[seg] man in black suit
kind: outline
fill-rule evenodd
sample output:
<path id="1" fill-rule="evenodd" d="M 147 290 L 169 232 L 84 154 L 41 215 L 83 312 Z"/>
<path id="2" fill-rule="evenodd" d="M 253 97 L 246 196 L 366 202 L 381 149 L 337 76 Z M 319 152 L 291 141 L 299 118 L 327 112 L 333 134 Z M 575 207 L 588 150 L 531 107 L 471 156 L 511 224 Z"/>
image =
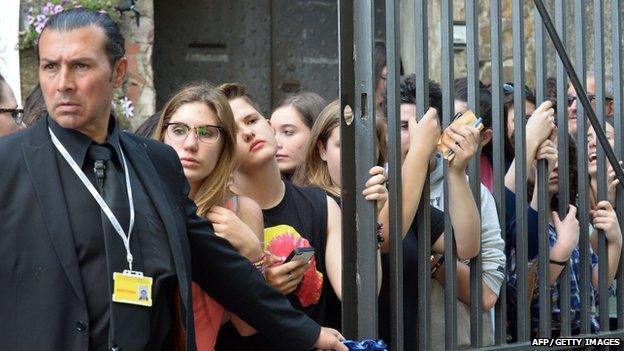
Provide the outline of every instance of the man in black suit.
<path id="1" fill-rule="evenodd" d="M 111 113 L 113 91 L 123 83 L 127 66 L 121 33 L 108 16 L 81 9 L 58 13 L 48 21 L 38 41 L 39 79 L 49 115 L 28 130 L 0 139 L 0 327 L 0 350 L 195 350 L 193 316 L 190 288 L 191 280 L 198 283 L 228 310 L 241 317 L 284 349 L 346 349 L 339 341 L 340 333 L 320 327 L 303 314 L 291 308 L 288 300 L 266 285 L 260 273 L 226 241 L 214 235 L 211 225 L 196 216 L 196 208 L 188 198 L 188 186 L 176 154 L 169 146 L 120 131 Z M 147 289 L 149 300 L 138 299 L 137 289 Z"/>

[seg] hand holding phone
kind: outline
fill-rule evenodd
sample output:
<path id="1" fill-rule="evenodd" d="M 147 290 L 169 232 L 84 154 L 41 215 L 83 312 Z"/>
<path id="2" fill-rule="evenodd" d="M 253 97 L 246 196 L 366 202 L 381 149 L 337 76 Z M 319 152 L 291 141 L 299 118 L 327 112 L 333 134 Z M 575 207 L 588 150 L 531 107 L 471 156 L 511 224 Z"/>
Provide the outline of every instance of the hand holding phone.
<path id="1" fill-rule="evenodd" d="M 314 255 L 315 251 L 313 247 L 304 247 L 300 248 L 297 248 L 293 249 L 289 255 L 284 261 L 283 263 L 287 263 L 293 261 L 300 261 L 309 262 L 312 258 Z"/>
<path id="2" fill-rule="evenodd" d="M 309 267 L 308 263 L 312 258 L 314 254 L 314 249 L 310 247 L 305 248 L 295 248 L 281 264 L 267 268 L 265 272 L 265 277 L 269 285 L 273 287 L 281 293 L 287 295 L 295 291 L 303 278 L 304 273 Z"/>
<path id="3" fill-rule="evenodd" d="M 455 126 L 468 125 L 476 128 L 480 130 L 483 128 L 482 118 L 478 118 L 470 109 L 462 113 L 458 113 L 452 122 L 450 126 Z M 455 157 L 453 150 L 449 149 L 444 143 L 445 140 L 448 143 L 453 143 L 454 141 L 447 135 L 443 132 L 438 141 L 438 146 L 437 144 L 438 151 L 442 154 L 443 158 L 450 162 Z"/>

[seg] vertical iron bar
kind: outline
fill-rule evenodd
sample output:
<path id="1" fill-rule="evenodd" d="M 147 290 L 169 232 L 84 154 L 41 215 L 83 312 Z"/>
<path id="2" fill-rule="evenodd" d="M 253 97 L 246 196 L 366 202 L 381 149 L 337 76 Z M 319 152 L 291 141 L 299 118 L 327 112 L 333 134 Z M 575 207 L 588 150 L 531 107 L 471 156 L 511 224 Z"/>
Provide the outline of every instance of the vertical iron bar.
<path id="1" fill-rule="evenodd" d="M 594 112 L 586 93 L 573 67 L 541 1 L 542 0 L 534 0 L 545 20 L 547 29 L 570 78 L 579 100 L 584 106 L 599 143 L 597 165 L 598 200 L 606 198 L 606 173 L 604 157 L 608 158 L 620 183 L 624 185 L 624 171 L 619 165 L 615 154 L 611 148 L 603 128 L 604 122 L 604 80 L 603 41 L 602 0 L 594 1 L 594 28 L 595 64 L 597 68 L 595 76 L 597 105 L 597 113 Z M 608 269 L 606 265 L 608 261 L 607 245 L 604 233 L 598 230 L 599 289 L 599 295 L 606 296 L 608 289 L 607 275 Z M 600 322 L 604 325 L 608 325 L 609 321 L 608 310 L 608 304 L 599 305 L 600 313 Z M 585 279 L 589 276 L 588 268 L 584 268 Z M 587 259 L 587 251 L 584 254 L 583 259 Z M 589 184 L 580 182 L 581 187 Z M 589 260 L 585 260 L 585 265 L 589 264 Z M 589 281 L 581 281 L 587 284 Z"/>
<path id="2" fill-rule="evenodd" d="M 418 235 L 417 241 L 418 269 L 418 308 L 417 331 L 406 331 L 410 332 L 416 332 L 418 336 L 418 350 L 429 350 L 431 346 L 431 269 L 430 265 L 431 243 L 430 239 L 431 231 L 429 198 L 430 196 L 429 177 L 427 174 L 416 216 Z M 426 1 L 414 1 L 415 5 L 414 11 L 415 27 L 415 51 L 416 63 L 415 67 L 416 77 L 416 116 L 423 116 L 429 107 L 428 35 L 428 7 Z"/>
<path id="3" fill-rule="evenodd" d="M 548 163 L 546 160 L 537 160 L 537 168 L 536 187 L 534 191 L 534 197 L 537 190 L 538 202 L 538 233 L 528 233 L 528 235 L 538 235 L 538 275 L 539 297 L 539 336 L 543 338 L 549 338 L 551 334 L 551 299 L 549 279 L 549 255 L 550 253 L 548 229 L 549 225 L 550 211 L 548 197 L 549 192 L 548 187 L 549 180 Z M 545 30 L 538 9 L 534 8 L 536 55 L 536 102 L 538 106 L 546 100 L 546 88 L 547 64 L 546 51 Z"/>
<path id="4" fill-rule="evenodd" d="M 450 216 L 445 216 L 444 244 L 445 260 L 444 264 L 445 272 L 445 350 L 453 350 L 457 349 L 457 298 L 456 275 L 456 249 L 452 226 L 450 220 Z M 453 0 L 442 0 L 441 5 L 441 37 L 442 57 L 445 58 L 445 64 L 442 65 L 442 85 L 443 95 L 442 99 L 443 111 L 443 125 L 445 128 L 449 125 L 454 114 L 454 77 L 453 26 Z M 448 163 L 443 161 L 444 183 L 444 194 L 449 194 L 447 177 L 448 171 Z M 444 196 L 444 208 L 449 209 L 449 196 Z"/>
<path id="5" fill-rule="evenodd" d="M 526 166 L 524 159 L 526 154 L 525 135 L 525 117 L 524 66 L 524 0 L 512 0 L 513 55 L 514 99 L 514 115 L 517 116 L 516 120 L 524 123 L 514 123 L 514 146 L 516 158 L 515 166 L 516 222 L 516 273 L 518 280 L 518 296 L 517 333 L 519 342 L 529 341 L 530 323 L 529 317 L 530 301 L 528 297 L 528 286 L 527 277 L 528 273 L 527 230 L 527 217 Z"/>
<path id="6" fill-rule="evenodd" d="M 390 216 L 389 223 L 390 267 L 389 271 L 390 289 L 391 338 L 390 343 L 393 350 L 402 351 L 404 335 L 403 320 L 403 253 L 402 226 L 402 190 L 400 144 L 400 110 L 399 106 L 400 96 L 399 80 L 400 76 L 399 23 L 399 0 L 386 0 L 386 7 L 387 82 L 388 157 L 389 212 Z"/>
<path id="7" fill-rule="evenodd" d="M 490 6 L 491 40 L 492 84 L 491 91 L 492 95 L 493 137 L 492 143 L 493 147 L 493 167 L 494 185 L 493 194 L 497 207 L 502 239 L 506 240 L 505 202 L 504 191 L 504 175 L 505 171 L 504 148 L 506 131 L 506 127 L 502 118 L 495 118 L 495 116 L 503 116 L 503 110 L 502 101 L 503 96 L 502 85 L 503 85 L 502 74 L 502 37 L 501 33 L 502 23 L 502 3 L 498 0 L 492 0 Z M 495 345 L 501 345 L 506 343 L 507 332 L 506 327 L 506 280 L 501 289 L 498 301 L 495 307 Z"/>
<path id="8" fill-rule="evenodd" d="M 479 52 L 478 29 L 478 15 L 479 7 L 477 1 L 466 1 L 467 59 L 468 102 L 471 110 L 478 116 L 480 113 L 479 90 Z M 482 263 L 481 252 L 479 251 L 478 255 L 471 260 L 470 265 L 470 324 L 471 346 L 476 348 L 483 346 L 482 301 Z M 480 148 L 469 163 L 470 186 L 480 214 L 480 205 L 481 185 L 479 172 L 480 164 Z"/>
<path id="9" fill-rule="evenodd" d="M 578 181 L 578 192 L 579 204 L 578 213 L 580 233 L 589 233 L 589 191 L 588 187 L 589 181 L 587 168 L 588 158 L 586 144 L 587 146 L 587 120 L 585 117 L 584 106 L 577 101 L 577 133 L 576 137 L 577 145 L 582 146 L 577 149 Z M 580 323 L 581 333 L 590 333 L 590 308 L 589 304 L 590 294 L 591 269 L 590 264 L 589 235 L 580 235 L 579 242 L 579 247 L 581 263 L 580 281 L 582 282 L 580 289 L 581 310 L 580 319 Z M 574 5 L 575 57 L 575 64 L 578 75 L 582 77 L 581 82 L 583 86 L 586 84 L 585 75 L 586 75 L 585 66 L 586 62 L 585 57 L 585 27 L 586 23 L 585 14 L 584 0 L 575 0 Z M 570 329 L 569 323 L 564 326 Z M 568 317 L 569 322 L 569 313 L 567 313 Z"/>
<path id="10" fill-rule="evenodd" d="M 594 0 L 594 48 L 595 62 L 596 108 L 596 114 L 600 125 L 604 130 L 605 102 L 605 88 L 604 57 L 604 43 L 603 0 Z M 599 272 L 599 281 L 598 294 L 600 298 L 599 309 L 599 320 L 602 330 L 609 330 L 608 302 L 608 283 L 607 279 L 608 271 L 608 262 L 607 241 L 604 232 L 598 229 L 598 248 Z M 606 163 L 603 146 L 599 144 L 597 147 L 597 201 L 607 200 L 607 188 Z"/>
<path id="11" fill-rule="evenodd" d="M 356 217 L 355 192 L 351 189 L 356 189 L 355 178 L 351 175 L 355 174 L 355 129 L 353 123 L 346 123 L 345 109 L 353 109 L 355 105 L 355 76 L 354 53 L 353 0 L 338 0 L 338 9 L 339 63 L 339 91 L 341 102 L 341 126 L 340 130 L 341 148 L 341 183 L 343 191 L 341 208 L 342 212 L 342 245 L 343 253 L 342 264 L 343 268 L 342 281 L 342 334 L 349 338 L 357 337 L 358 327 L 357 311 L 358 303 L 357 299 L 358 295 L 357 286 L 354 281 L 357 274 L 357 268 L 355 264 L 357 256 L 356 237 Z"/>
<path id="12" fill-rule="evenodd" d="M 624 125 L 622 122 L 623 95 L 622 82 L 622 47 L 621 49 L 622 37 L 621 33 L 622 27 L 621 20 L 622 6 L 622 2 L 618 0 L 612 0 L 612 21 L 613 73 L 614 112 L 615 128 L 615 149 L 616 157 L 620 160 L 624 159 L 624 149 L 622 146 L 622 139 L 624 136 Z M 624 255 L 620 255 L 620 263 L 616 278 L 617 313 L 617 329 L 624 329 L 624 268 Z M 624 220 L 624 194 L 621 187 L 617 187 L 616 191 L 616 210 L 621 229 L 623 228 Z"/>
<path id="13" fill-rule="evenodd" d="M 557 95 L 558 145 L 558 159 L 559 195 L 558 211 L 560 219 L 564 218 L 568 211 L 568 207 L 570 202 L 569 193 L 570 184 L 569 179 L 569 156 L 568 147 L 569 137 L 567 117 L 567 95 L 565 81 L 565 72 L 561 60 L 557 58 Z M 559 298 L 561 322 L 561 335 L 565 336 L 570 335 L 570 294 L 571 290 L 570 275 L 571 270 L 568 264 L 563 270 L 559 278 Z M 559 1 L 555 1 L 555 18 L 557 30 L 564 45 L 566 44 L 565 2 Z"/>
<path id="14" fill-rule="evenodd" d="M 339 6 L 340 66 L 340 90 L 342 107 L 351 106 L 354 112 L 352 123 L 345 123 L 344 115 L 341 121 L 341 140 L 343 203 L 343 332 L 351 338 L 375 338 L 377 334 L 377 297 L 376 240 L 375 236 L 376 216 L 374 205 L 364 200 L 362 196 L 358 196 L 368 176 L 368 170 L 374 161 L 374 84 L 372 56 L 373 40 L 373 9 L 372 2 L 356 2 L 354 7 L 353 1 L 340 1 Z"/>
<path id="15" fill-rule="evenodd" d="M 533 0 L 541 13 L 550 36 L 571 80 L 579 100 L 584 106 L 587 111 L 588 117 L 596 133 L 597 138 L 600 144 L 598 150 L 598 199 L 604 198 L 606 194 L 606 179 L 600 179 L 606 177 L 603 157 L 602 170 L 600 159 L 602 155 L 607 157 L 619 181 L 624 185 L 624 171 L 619 165 L 615 154 L 610 146 L 602 125 L 604 121 L 604 78 L 603 45 L 602 0 L 596 0 L 594 4 L 595 18 L 594 22 L 595 36 L 595 62 L 598 69 L 595 79 L 597 84 L 598 114 L 602 118 L 602 122 L 595 114 L 585 91 L 572 65 L 560 39 L 541 0 Z M 606 238 L 598 232 L 599 257 L 599 265 L 608 261 L 606 249 Z M 601 282 L 599 286 L 599 292 L 605 295 L 608 289 L 605 270 L 609 268 L 601 265 Z M 608 324 L 608 306 L 601 305 L 601 323 Z M 585 185 L 588 183 L 580 183 Z"/>

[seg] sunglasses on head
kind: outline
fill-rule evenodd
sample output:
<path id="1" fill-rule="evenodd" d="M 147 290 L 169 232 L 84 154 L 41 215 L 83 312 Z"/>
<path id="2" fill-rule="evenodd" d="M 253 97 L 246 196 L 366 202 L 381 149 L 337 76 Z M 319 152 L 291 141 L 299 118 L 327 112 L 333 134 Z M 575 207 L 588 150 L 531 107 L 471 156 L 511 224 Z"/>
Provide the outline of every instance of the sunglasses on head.
<path id="1" fill-rule="evenodd" d="M 514 84 L 510 82 L 507 82 L 503 84 L 503 92 L 509 94 L 514 92 Z M 524 90 L 525 94 L 529 94 L 531 95 L 533 94 L 529 87 L 525 85 L 524 88 Z"/>

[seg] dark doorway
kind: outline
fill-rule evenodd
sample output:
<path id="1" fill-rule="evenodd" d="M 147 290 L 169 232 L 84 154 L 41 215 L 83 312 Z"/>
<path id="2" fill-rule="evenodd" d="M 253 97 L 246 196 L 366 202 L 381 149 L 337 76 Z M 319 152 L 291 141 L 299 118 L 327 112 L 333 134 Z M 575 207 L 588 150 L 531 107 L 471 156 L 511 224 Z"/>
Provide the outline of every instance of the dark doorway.
<path id="1" fill-rule="evenodd" d="M 336 99 L 338 90 L 337 9 L 336 0 L 319 0 L 315 1 L 257 0 L 219 1 L 190 0 L 184 1 L 160 0 L 155 2 L 155 30 L 153 63 L 157 96 L 157 109 L 161 108 L 171 93 L 189 81 L 206 80 L 214 84 L 226 82 L 243 82 L 262 108 L 267 115 L 275 103 L 285 96 L 296 91 L 307 90 L 316 92 L 329 100 Z"/>

